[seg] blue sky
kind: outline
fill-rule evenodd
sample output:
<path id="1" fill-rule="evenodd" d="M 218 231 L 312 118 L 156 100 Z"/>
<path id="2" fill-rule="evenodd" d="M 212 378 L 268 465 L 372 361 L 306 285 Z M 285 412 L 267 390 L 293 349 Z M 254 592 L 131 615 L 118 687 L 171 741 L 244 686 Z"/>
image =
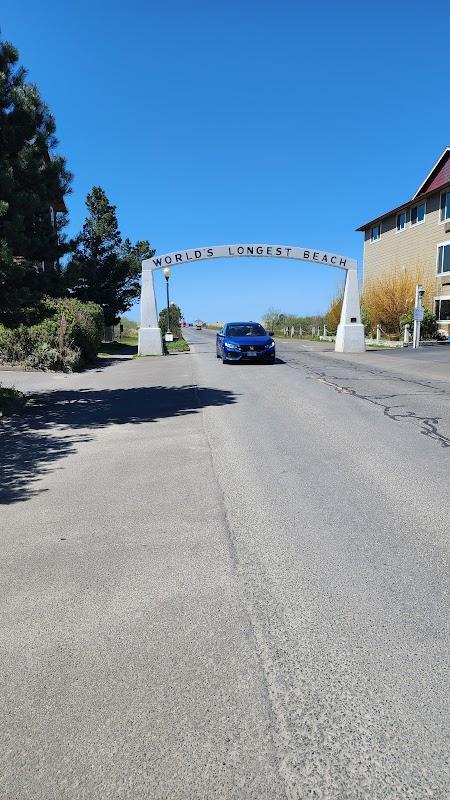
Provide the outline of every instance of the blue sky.
<path id="1" fill-rule="evenodd" d="M 449 2 L 310 2 L 299 0 L 128 0 L 127 4 L 113 0 L 80 0 L 46 8 L 29 0 L 2 8 L 2 36 L 19 47 L 21 59 L 56 117 L 60 148 L 75 176 L 69 203 L 72 233 L 80 229 L 85 215 L 84 198 L 94 184 L 101 185 L 117 208 L 121 231 L 133 239 L 148 238 L 159 253 L 190 247 L 239 242 L 272 242 L 331 250 L 362 260 L 362 237 L 354 228 L 412 195 L 450 139 L 448 45 L 444 34 L 450 22 Z M 329 268 L 284 261 L 229 259 L 174 269 L 171 294 L 189 319 L 259 318 L 269 305 L 292 313 L 324 312 L 341 274 Z M 158 300 L 163 303 L 163 280 L 158 277 Z M 137 306 L 129 316 L 138 317 Z"/>

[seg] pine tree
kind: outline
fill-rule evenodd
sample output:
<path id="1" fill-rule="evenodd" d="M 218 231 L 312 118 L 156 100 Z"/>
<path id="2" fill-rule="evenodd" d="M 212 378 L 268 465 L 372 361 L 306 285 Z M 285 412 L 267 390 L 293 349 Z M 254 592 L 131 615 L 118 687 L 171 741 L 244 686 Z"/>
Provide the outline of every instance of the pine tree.
<path id="1" fill-rule="evenodd" d="M 156 252 L 150 249 L 148 241 L 138 241 L 134 246 L 128 238 L 123 241 L 119 230 L 116 213 L 116 206 L 111 205 L 102 187 L 95 186 L 87 196 L 86 205 L 89 212 L 78 240 L 77 249 L 67 268 L 66 277 L 67 283 L 75 297 L 85 301 L 92 300 L 103 307 L 106 325 L 119 324 L 120 316 L 128 310 L 140 293 L 141 259 L 153 256 Z"/>
<path id="2" fill-rule="evenodd" d="M 67 170 L 64 158 L 54 152 L 57 144 L 54 120 L 35 85 L 26 82 L 26 70 L 18 65 L 19 57 L 17 49 L 9 43 L 0 43 L 0 321 L 9 324 L 30 320 L 41 297 L 47 293 L 58 293 L 59 273 L 58 269 L 59 259 L 69 248 L 62 231 L 66 219 L 56 220 L 55 208 L 64 209 L 63 197 L 70 189 L 71 175 Z"/>

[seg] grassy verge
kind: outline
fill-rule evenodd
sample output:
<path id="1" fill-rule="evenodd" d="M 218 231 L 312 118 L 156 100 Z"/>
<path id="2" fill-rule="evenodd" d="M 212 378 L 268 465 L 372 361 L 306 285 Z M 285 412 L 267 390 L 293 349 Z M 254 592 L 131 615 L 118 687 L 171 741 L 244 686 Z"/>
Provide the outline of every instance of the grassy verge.
<path id="1" fill-rule="evenodd" d="M 20 410 L 25 405 L 26 399 L 22 393 L 12 388 L 8 388 L 0 386 L 0 417 L 8 416 L 15 412 Z"/>
<path id="2" fill-rule="evenodd" d="M 116 340 L 109 343 L 102 343 L 101 348 L 98 354 L 98 358 L 106 358 L 117 355 L 126 355 L 137 356 L 138 339 L 133 337 L 122 337 L 121 341 Z M 178 352 L 186 352 L 190 350 L 188 343 L 182 337 L 171 342 L 166 342 L 163 338 L 163 347 L 165 353 Z"/>
<path id="3" fill-rule="evenodd" d="M 165 342 L 164 340 L 164 345 L 165 349 L 168 353 L 175 352 L 185 352 L 189 351 L 189 344 L 182 337 L 171 342 Z"/>
<path id="4" fill-rule="evenodd" d="M 133 337 L 122 337 L 121 341 L 116 340 L 108 343 L 102 343 L 100 351 L 98 353 L 98 357 L 102 358 L 105 357 L 117 355 L 137 355 L 138 339 Z"/>
<path id="5" fill-rule="evenodd" d="M 122 337 L 120 341 L 118 341 L 119 344 L 123 344 L 131 346 L 138 346 L 138 338 L 137 336 L 135 337 Z"/>
<path id="6" fill-rule="evenodd" d="M 401 344 L 389 345 L 381 344 L 374 344 L 370 343 L 372 344 L 366 344 L 366 349 L 369 350 L 376 350 L 383 349 L 388 350 L 399 349 L 403 349 L 403 345 Z"/>

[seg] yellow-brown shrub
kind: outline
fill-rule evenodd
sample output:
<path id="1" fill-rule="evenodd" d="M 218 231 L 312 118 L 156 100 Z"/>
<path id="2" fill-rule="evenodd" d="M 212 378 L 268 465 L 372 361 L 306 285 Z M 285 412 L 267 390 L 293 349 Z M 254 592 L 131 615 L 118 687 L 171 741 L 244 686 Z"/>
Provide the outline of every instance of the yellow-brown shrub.
<path id="1" fill-rule="evenodd" d="M 424 270 L 418 266 L 413 272 L 397 266 L 393 266 L 378 277 L 369 281 L 365 281 L 361 303 L 364 307 L 370 320 L 373 329 L 379 322 L 384 332 L 388 334 L 398 334 L 400 330 L 400 318 L 414 306 L 416 284 L 421 283 L 425 289 L 424 305 L 430 307 L 433 290 L 432 282 Z"/>
<path id="2" fill-rule="evenodd" d="M 343 289 L 341 289 L 331 300 L 325 315 L 325 321 L 327 329 L 330 333 L 335 333 L 337 329 L 340 319 L 343 301 Z"/>

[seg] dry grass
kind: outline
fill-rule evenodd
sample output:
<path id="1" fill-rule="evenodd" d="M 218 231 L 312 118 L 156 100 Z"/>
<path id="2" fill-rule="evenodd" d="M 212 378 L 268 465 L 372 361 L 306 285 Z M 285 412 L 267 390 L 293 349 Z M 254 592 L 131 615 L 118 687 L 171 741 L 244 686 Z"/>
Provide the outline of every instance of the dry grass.
<path id="1" fill-rule="evenodd" d="M 339 324 L 343 301 L 343 288 L 336 293 L 336 294 L 331 301 L 325 315 L 325 321 L 327 329 L 330 333 L 335 333 Z"/>
<path id="2" fill-rule="evenodd" d="M 415 271 L 408 271 L 398 266 L 394 266 L 374 280 L 365 282 L 361 301 L 374 329 L 379 322 L 385 332 L 391 334 L 397 334 L 400 329 L 400 318 L 414 306 L 416 284 L 421 283 L 425 289 L 424 305 L 429 307 L 432 301 L 433 291 L 432 281 L 425 271 L 418 266 Z"/>

